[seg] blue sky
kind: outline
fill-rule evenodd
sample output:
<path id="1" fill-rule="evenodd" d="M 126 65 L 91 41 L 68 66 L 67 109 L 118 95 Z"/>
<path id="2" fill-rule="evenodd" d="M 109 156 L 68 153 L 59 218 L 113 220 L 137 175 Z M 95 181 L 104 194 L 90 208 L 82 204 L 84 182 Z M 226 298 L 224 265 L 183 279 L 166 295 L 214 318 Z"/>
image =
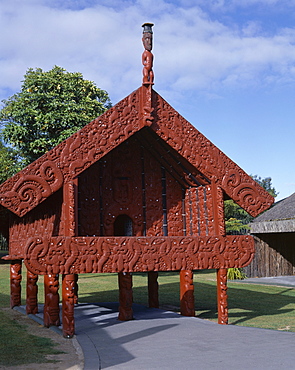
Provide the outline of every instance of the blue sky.
<path id="1" fill-rule="evenodd" d="M 270 177 L 281 199 L 295 192 L 294 146 L 295 138 L 295 0 L 104 0 L 0 0 L 0 29 L 1 33 L 0 48 L 0 100 L 6 98 L 19 90 L 22 78 L 28 68 L 40 67 L 47 71 L 57 64 L 72 72 L 77 71 L 96 83 L 100 88 L 107 90 L 114 104 L 141 85 L 142 75 L 141 55 L 143 50 L 141 41 L 142 23 L 149 21 L 154 23 L 154 56 L 155 88 L 165 99 L 210 140 L 249 174 Z"/>

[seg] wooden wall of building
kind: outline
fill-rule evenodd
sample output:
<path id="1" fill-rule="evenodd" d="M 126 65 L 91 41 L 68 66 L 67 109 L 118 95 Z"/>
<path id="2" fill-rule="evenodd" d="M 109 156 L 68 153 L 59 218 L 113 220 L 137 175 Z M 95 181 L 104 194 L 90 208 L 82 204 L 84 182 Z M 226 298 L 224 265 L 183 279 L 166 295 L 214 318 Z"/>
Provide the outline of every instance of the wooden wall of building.
<path id="1" fill-rule="evenodd" d="M 289 232 L 291 233 L 275 233 L 257 234 L 254 236 L 255 242 L 255 256 L 251 264 L 243 269 L 247 276 L 248 277 L 269 277 L 274 276 L 295 275 L 295 233 Z"/>

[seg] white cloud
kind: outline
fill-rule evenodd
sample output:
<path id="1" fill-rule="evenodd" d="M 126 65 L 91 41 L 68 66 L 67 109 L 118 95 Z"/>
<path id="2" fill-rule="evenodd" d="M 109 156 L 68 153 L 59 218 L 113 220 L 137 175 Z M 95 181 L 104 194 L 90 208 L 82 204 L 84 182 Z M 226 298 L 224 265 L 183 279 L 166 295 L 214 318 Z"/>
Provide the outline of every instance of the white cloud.
<path id="1" fill-rule="evenodd" d="M 1 53 L 0 65 L 1 71 L 0 91 L 9 88 L 16 91 L 25 72 L 30 67 L 40 67 L 47 70 L 58 64 L 70 71 L 78 71 L 83 73 L 84 77 L 95 81 L 99 86 L 108 91 L 115 102 L 141 84 L 141 54 L 143 50 L 141 43 L 141 24 L 146 21 L 155 22 L 154 33 L 155 75 L 156 89 L 167 90 L 204 90 L 208 93 L 214 93 L 214 89 L 225 86 L 247 86 L 254 83 L 259 84 L 279 83 L 295 79 L 294 69 L 295 53 L 294 43 L 295 33 L 294 29 L 285 29 L 271 37 L 264 36 L 260 31 L 262 26 L 254 22 L 242 25 L 240 29 L 230 27 L 211 19 L 207 13 L 187 0 L 183 2 L 189 4 L 189 8 L 160 0 L 156 3 L 152 0 L 122 1 L 120 6 L 116 0 L 97 2 L 87 0 L 71 2 L 63 3 L 63 8 L 59 7 L 58 1 L 49 2 L 34 0 L 2 0 L 0 17 L 1 39 L 0 43 Z M 222 5 L 222 0 L 211 4 Z"/>

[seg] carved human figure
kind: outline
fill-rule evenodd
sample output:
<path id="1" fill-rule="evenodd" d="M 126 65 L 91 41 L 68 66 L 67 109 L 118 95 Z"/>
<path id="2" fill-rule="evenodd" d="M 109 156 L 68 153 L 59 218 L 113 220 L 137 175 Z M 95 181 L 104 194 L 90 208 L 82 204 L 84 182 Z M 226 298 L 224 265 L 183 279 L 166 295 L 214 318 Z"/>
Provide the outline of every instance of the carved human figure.
<path id="1" fill-rule="evenodd" d="M 10 306 L 12 308 L 16 306 L 20 306 L 21 304 L 21 283 L 22 277 L 21 273 L 22 265 L 21 260 L 13 260 L 10 266 L 10 285 L 11 289 Z"/>
<path id="2" fill-rule="evenodd" d="M 38 293 L 38 287 L 37 283 L 38 279 L 38 275 L 35 274 L 27 270 L 27 284 L 26 291 L 27 295 L 26 302 L 26 313 L 29 314 L 34 314 L 38 313 L 38 303 L 37 299 Z"/>
<path id="3" fill-rule="evenodd" d="M 228 308 L 227 297 L 228 299 L 227 292 L 227 269 L 223 268 L 219 268 L 221 269 L 217 269 L 217 294 L 218 316 L 218 323 L 221 324 L 226 325 L 228 322 Z"/>
<path id="4" fill-rule="evenodd" d="M 74 322 L 74 315 L 75 293 L 75 274 L 68 274 L 63 276 L 62 295 L 62 314 L 63 336 L 69 338 L 73 337 L 75 329 Z"/>
<path id="5" fill-rule="evenodd" d="M 54 325 L 55 326 L 60 326 L 60 319 L 59 315 L 60 311 L 59 306 L 59 292 L 58 294 L 59 284 L 58 275 L 52 274 L 54 275 L 45 275 L 44 278 L 45 297 L 44 312 L 44 326 L 47 327 Z"/>
<path id="6" fill-rule="evenodd" d="M 143 24 L 143 28 L 144 26 L 142 41 L 143 41 L 143 45 L 145 49 L 142 55 L 142 63 L 144 67 L 143 70 L 143 84 L 153 84 L 154 78 L 154 74 L 152 69 L 153 65 L 153 55 L 151 51 L 152 49 L 152 28 L 153 24 L 149 23 L 147 23 Z"/>

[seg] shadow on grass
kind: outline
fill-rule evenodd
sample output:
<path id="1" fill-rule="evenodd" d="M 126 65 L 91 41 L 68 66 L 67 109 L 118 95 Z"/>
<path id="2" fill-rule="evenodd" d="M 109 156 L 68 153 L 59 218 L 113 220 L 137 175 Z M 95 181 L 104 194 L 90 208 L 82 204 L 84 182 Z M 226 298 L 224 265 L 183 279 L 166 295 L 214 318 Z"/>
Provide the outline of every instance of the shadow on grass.
<path id="1" fill-rule="evenodd" d="M 272 321 L 279 320 L 284 316 L 290 315 L 290 321 L 295 313 L 295 289 L 254 285 L 240 285 L 238 288 L 236 282 L 233 287 L 229 282 L 228 295 L 228 303 L 230 323 L 235 325 L 245 323 L 258 317 L 266 319 L 267 317 L 272 316 Z M 203 283 L 205 282 L 195 282 L 195 308 L 197 317 L 212 320 L 217 320 L 217 311 L 216 284 L 213 282 Z M 172 307 L 175 311 L 179 311 L 179 285 L 176 281 L 175 283 L 160 284 L 159 293 L 160 306 L 165 307 Z M 78 298 L 80 303 L 118 302 L 118 290 L 105 291 L 88 293 Z M 134 302 L 145 305 L 148 305 L 147 291 L 147 287 L 133 287 Z"/>

